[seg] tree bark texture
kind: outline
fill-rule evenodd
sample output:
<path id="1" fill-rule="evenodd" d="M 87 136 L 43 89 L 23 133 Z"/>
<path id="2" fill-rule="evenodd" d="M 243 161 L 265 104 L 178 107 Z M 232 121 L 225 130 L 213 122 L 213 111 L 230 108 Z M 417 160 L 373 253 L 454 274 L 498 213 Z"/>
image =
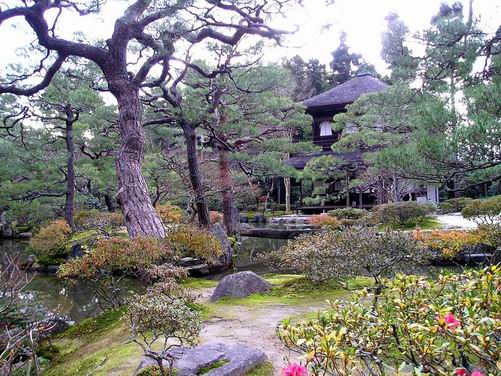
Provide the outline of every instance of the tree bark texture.
<path id="1" fill-rule="evenodd" d="M 152 205 L 146 182 L 142 174 L 142 167 L 144 156 L 144 147 L 145 143 L 144 132 L 142 125 L 142 107 L 137 87 L 133 86 L 127 78 L 114 81 L 110 88 L 117 99 L 119 112 L 118 123 L 121 139 L 121 144 L 116 155 L 116 165 L 118 181 L 118 201 L 123 211 L 128 232 L 131 237 L 148 236 L 159 238 L 165 237 L 165 229 L 160 217 Z"/>
<path id="2" fill-rule="evenodd" d="M 222 145 L 218 145 L 218 154 L 219 176 L 222 195 L 223 217 L 223 222 L 227 233 L 230 237 L 235 234 L 237 230 L 234 201 L 233 192 L 233 187 L 231 173 L 228 158 L 228 150 Z"/>
<path id="3" fill-rule="evenodd" d="M 210 224 L 208 207 L 203 186 L 201 175 L 198 164 L 198 160 L 196 146 L 196 137 L 195 128 L 187 124 L 182 124 L 183 133 L 185 138 L 188 167 L 190 180 L 195 197 L 195 203 L 199 225 L 202 227 L 209 228 Z"/>
<path id="4" fill-rule="evenodd" d="M 288 214 L 291 210 L 291 178 L 289 177 L 284 177 L 285 195 L 285 210 Z"/>
<path id="5" fill-rule="evenodd" d="M 75 160 L 74 145 L 73 132 L 74 116 L 73 111 L 69 110 L 66 112 L 65 139 L 67 155 L 67 185 L 65 199 L 65 219 L 72 231 L 76 230 L 74 219 L 75 185 Z"/>

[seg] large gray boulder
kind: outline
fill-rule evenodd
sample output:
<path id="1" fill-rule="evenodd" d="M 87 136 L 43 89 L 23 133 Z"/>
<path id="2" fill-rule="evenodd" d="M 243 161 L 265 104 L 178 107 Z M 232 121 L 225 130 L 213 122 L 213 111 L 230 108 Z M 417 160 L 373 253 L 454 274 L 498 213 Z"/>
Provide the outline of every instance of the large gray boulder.
<path id="1" fill-rule="evenodd" d="M 264 279 L 253 272 L 249 271 L 243 271 L 223 277 L 219 283 L 209 301 L 215 301 L 224 297 L 237 297 L 242 298 L 255 293 L 267 292 L 272 286 Z"/>
<path id="2" fill-rule="evenodd" d="M 192 348 L 175 348 L 168 353 L 175 358 L 174 363 L 174 367 L 176 370 L 176 376 L 194 376 L 198 374 L 200 370 L 207 368 L 216 363 L 222 361 L 224 364 L 204 374 L 207 376 L 243 376 L 254 367 L 266 361 L 267 357 L 262 351 L 242 344 L 231 345 L 227 345 L 220 343 L 208 343 Z M 135 373 L 137 374 L 144 368 L 158 364 L 153 359 L 144 357 Z"/>

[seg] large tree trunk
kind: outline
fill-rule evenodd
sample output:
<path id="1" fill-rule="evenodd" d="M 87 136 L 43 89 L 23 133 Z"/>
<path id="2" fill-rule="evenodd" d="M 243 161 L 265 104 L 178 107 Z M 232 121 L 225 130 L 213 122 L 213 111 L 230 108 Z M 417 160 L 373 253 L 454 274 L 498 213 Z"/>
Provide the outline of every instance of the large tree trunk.
<path id="1" fill-rule="evenodd" d="M 199 225 L 206 228 L 210 227 L 209 213 L 201 176 L 199 168 L 196 146 L 196 137 L 195 128 L 187 124 L 182 124 L 183 133 L 185 138 L 187 158 L 190 180 L 195 197 L 195 203 Z"/>
<path id="2" fill-rule="evenodd" d="M 144 156 L 144 130 L 142 126 L 142 107 L 139 96 L 138 89 L 131 84 L 127 78 L 122 78 L 111 82 L 110 89 L 117 99 L 119 112 L 118 123 L 121 139 L 121 144 L 116 157 L 116 165 L 118 181 L 118 190 L 117 197 L 124 214 L 126 226 L 130 237 L 146 236 L 158 238 L 165 238 L 165 229 L 159 215 L 152 205 L 145 179 L 142 174 L 142 167 Z"/>
<path id="3" fill-rule="evenodd" d="M 285 210 L 288 214 L 291 210 L 291 178 L 289 177 L 284 177 L 285 195 Z"/>
<path id="4" fill-rule="evenodd" d="M 75 157 L 74 148 L 73 131 L 74 115 L 72 111 L 68 110 L 66 114 L 67 118 L 65 132 L 65 139 L 67 154 L 67 185 L 65 199 L 65 219 L 72 231 L 75 231 L 74 213 L 75 191 L 75 170 L 74 159 Z"/>
<path id="5" fill-rule="evenodd" d="M 228 150 L 222 145 L 218 145 L 219 178 L 222 192 L 223 214 L 223 222 L 226 228 L 227 234 L 230 236 L 235 234 L 237 230 L 237 226 L 235 218 L 235 210 L 233 192 L 232 194 L 233 187 L 231 173 L 228 158 Z"/>

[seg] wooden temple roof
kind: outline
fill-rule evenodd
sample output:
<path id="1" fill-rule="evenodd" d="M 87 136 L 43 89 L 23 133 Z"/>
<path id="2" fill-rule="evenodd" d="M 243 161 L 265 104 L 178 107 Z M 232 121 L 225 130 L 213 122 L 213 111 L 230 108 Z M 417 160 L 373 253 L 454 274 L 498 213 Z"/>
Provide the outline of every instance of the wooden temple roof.
<path id="1" fill-rule="evenodd" d="M 330 106 L 336 106 L 349 104 L 354 102 L 361 96 L 368 93 L 381 91 L 385 90 L 388 86 L 387 84 L 367 73 L 364 73 L 356 76 L 349 80 L 325 92 L 311 98 L 304 100 L 303 103 L 309 110 L 317 108 L 322 108 Z"/>

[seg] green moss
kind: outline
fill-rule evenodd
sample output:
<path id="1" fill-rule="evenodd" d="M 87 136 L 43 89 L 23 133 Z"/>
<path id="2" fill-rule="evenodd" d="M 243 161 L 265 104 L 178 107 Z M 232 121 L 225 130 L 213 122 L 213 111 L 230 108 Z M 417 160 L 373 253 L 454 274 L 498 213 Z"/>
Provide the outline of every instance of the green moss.
<path id="1" fill-rule="evenodd" d="M 205 367 L 202 367 L 197 373 L 197 375 L 202 375 L 206 374 L 215 369 L 219 368 L 223 366 L 229 362 L 228 360 L 222 359 L 223 360 L 216 361 Z"/>
<path id="2" fill-rule="evenodd" d="M 64 263 L 66 258 L 66 253 L 64 252 L 59 254 L 53 255 L 42 255 L 38 257 L 37 258 L 37 263 L 38 263 L 45 266 L 54 265 L 60 265 Z"/>
<path id="3" fill-rule="evenodd" d="M 285 281 L 272 287 L 270 291 L 265 293 L 253 294 L 243 299 L 235 298 L 224 298 L 219 300 L 215 305 L 237 305 L 252 306 L 272 304 L 307 305 L 317 302 L 321 302 L 328 299 L 332 299 L 346 296 L 349 290 L 353 290 L 372 285 L 372 279 L 364 277 L 359 277 L 348 280 L 342 284 L 337 280 L 332 279 L 321 283 L 314 283 L 301 276 L 295 276 L 291 278 L 284 277 Z M 276 275 L 275 280 L 279 281 L 281 279 Z"/>
<path id="4" fill-rule="evenodd" d="M 86 335 L 96 336 L 104 332 L 109 330 L 117 325 L 125 314 L 126 312 L 126 307 L 122 307 L 118 309 L 111 309 L 106 311 L 102 314 L 95 318 L 88 318 L 73 326 L 61 334 L 61 337 L 76 337 Z"/>
<path id="5" fill-rule="evenodd" d="M 245 375 L 247 376 L 272 376 L 274 373 L 273 369 L 273 365 L 269 362 L 265 362 L 257 366 L 251 370 Z"/>
<path id="6" fill-rule="evenodd" d="M 56 355 L 60 353 L 60 348 L 57 346 L 53 344 L 47 344 L 42 346 L 38 349 L 37 354 L 38 356 L 49 360 L 53 359 Z"/>
<path id="7" fill-rule="evenodd" d="M 181 285 L 188 288 L 194 288 L 192 289 L 203 288 L 209 288 L 216 287 L 218 282 L 214 280 L 205 279 L 203 278 L 199 278 L 187 277 L 181 281 Z"/>
<path id="8" fill-rule="evenodd" d="M 152 365 L 142 369 L 136 376 L 161 376 L 161 372 L 160 368 L 156 365 Z"/>

